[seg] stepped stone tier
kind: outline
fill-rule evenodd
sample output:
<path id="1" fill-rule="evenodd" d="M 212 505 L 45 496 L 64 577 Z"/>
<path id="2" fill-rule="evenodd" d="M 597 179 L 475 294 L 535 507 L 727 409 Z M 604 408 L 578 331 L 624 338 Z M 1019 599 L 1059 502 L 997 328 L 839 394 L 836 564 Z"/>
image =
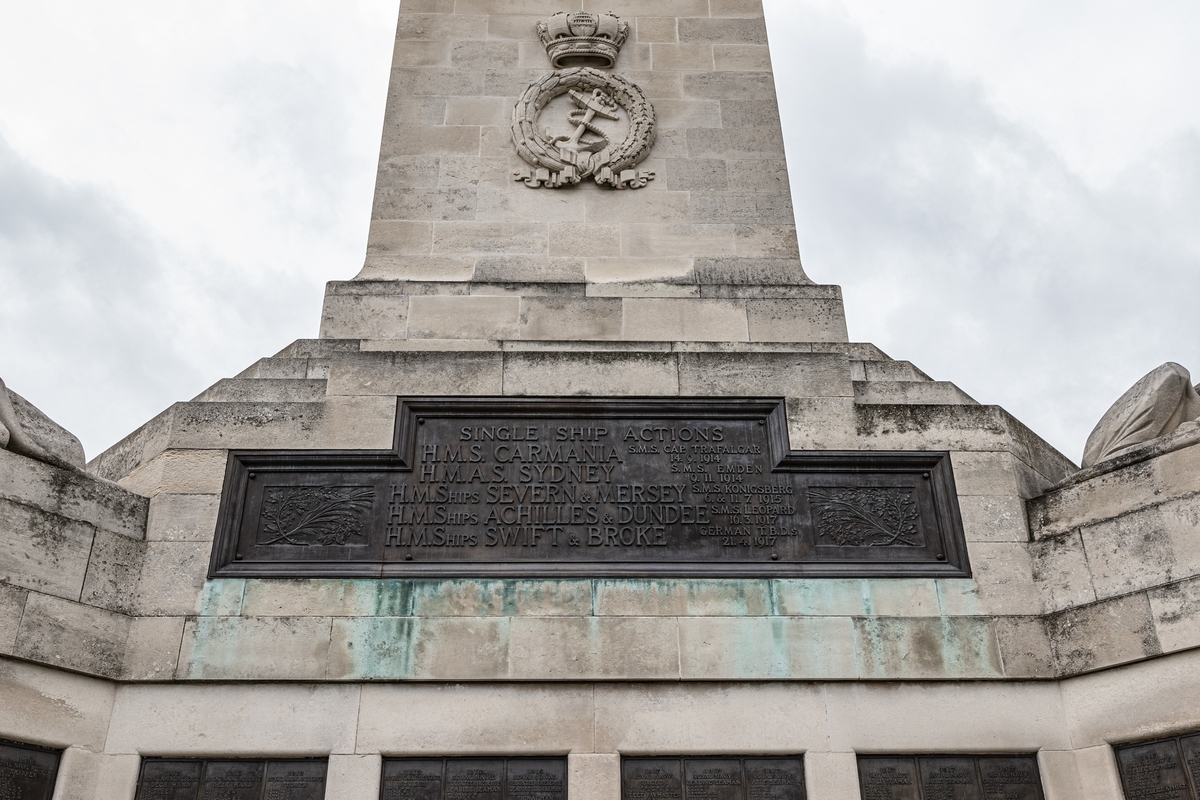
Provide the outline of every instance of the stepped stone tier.
<path id="1" fill-rule="evenodd" d="M 0 449 L 0 740 L 62 751 L 54 798 L 121 800 L 159 796 L 177 759 L 254 759 L 245 769 L 290 769 L 337 800 L 376 798 L 417 755 L 449 774 L 454 756 L 521 757 L 564 758 L 569 800 L 617 800 L 632 790 L 621 769 L 685 769 L 700 756 L 727 756 L 747 776 L 766 774 L 757 757 L 781 757 L 778 781 L 802 780 L 811 799 L 907 798 L 927 754 L 958 755 L 991 791 L 955 797 L 1038 797 L 1054 800 L 1185 797 L 1190 785 L 1154 794 L 1177 761 L 1119 746 L 1200 732 L 1200 435 L 1192 424 L 1082 471 L 1010 415 L 848 336 L 839 289 L 808 280 L 799 259 L 764 19 L 758 0 L 574 0 L 402 0 L 368 249 L 357 277 L 328 284 L 319 338 L 298 341 L 155 418 L 81 469 Z M 958 574 L 816 577 L 773 571 L 730 577 L 552 574 L 532 564 L 527 575 L 419 577 L 401 564 L 387 577 L 223 575 L 213 545 L 238 523 L 230 514 L 255 474 L 236 472 L 257 450 L 286 451 L 297 463 L 332 451 L 346 465 L 397 443 L 398 398 L 525 400 L 621 398 L 778 401 L 786 458 L 842 451 L 853 461 L 904 451 L 947 454 L 953 514 L 969 567 Z M 580 12 L 612 12 L 627 29 L 612 69 L 568 61 L 590 47 L 560 37 L 621 37 L 618 24 Z M 984 764 L 1011 755 L 1025 793 L 997 794 Z M 553 81 L 546 38 L 567 61 Z M 923 786 L 958 772 L 921 773 Z M 385 796 L 410 797 L 393 782 Z"/>

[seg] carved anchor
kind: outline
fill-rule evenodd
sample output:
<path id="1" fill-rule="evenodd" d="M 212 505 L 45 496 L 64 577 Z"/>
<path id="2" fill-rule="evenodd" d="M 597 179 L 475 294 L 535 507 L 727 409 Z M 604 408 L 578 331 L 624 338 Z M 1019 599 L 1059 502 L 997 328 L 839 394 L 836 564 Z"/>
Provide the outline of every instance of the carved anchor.
<path id="1" fill-rule="evenodd" d="M 590 95 L 571 89 L 568 93 L 579 109 L 568 114 L 568 120 L 577 126 L 572 136 L 558 136 L 552 140 L 560 150 L 594 152 L 602 150 L 610 144 L 609 137 L 592 122 L 596 116 L 615 121 L 619 119 L 618 112 L 619 106 L 609 94 L 600 89 L 594 89 Z M 586 141 L 582 139 L 585 132 L 593 134 L 601 138 Z"/>

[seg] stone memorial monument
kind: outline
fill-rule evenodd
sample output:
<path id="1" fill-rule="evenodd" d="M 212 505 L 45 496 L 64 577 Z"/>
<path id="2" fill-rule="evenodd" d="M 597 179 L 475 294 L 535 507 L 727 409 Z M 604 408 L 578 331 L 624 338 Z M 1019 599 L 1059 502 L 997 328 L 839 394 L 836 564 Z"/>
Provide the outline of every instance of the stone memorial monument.
<path id="1" fill-rule="evenodd" d="M 355 279 L 328 283 L 318 338 L 296 342 L 164 412 L 85 465 L 25 447 L 31 412 L 0 397 L 0 702 L 0 795 L 100 800 L 241 798 L 369 800 L 933 800 L 1107 800 L 1195 796 L 1200 725 L 1200 427 L 1183 423 L 1122 445 L 1131 406 L 1120 402 L 1095 460 L 1081 470 L 1008 414 L 848 336 L 839 288 L 809 281 L 800 263 L 764 21 L 758 0 L 574 0 L 402 0 L 366 259 Z"/>

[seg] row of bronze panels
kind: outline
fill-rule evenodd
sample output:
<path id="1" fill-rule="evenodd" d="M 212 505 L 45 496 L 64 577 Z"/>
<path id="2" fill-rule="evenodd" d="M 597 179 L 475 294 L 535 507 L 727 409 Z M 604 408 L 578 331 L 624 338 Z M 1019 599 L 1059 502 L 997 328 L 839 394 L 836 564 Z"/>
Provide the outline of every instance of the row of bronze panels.
<path id="1" fill-rule="evenodd" d="M 894 755 L 857 757 L 862 800 L 1044 800 L 1035 754 L 997 754 L 993 755 Z M 803 757 L 706 756 L 702 757 L 626 757 L 621 760 L 621 800 L 806 800 Z M 567 758 L 561 757 L 522 757 L 384 758 L 379 800 L 567 800 Z M 198 759 L 147 758 L 143 759 L 136 800 L 318 800 L 325 796 L 327 759 Z M 1116 747 L 1118 766 L 1127 800 L 1200 800 L 1200 734 Z M 0 741 L 0 798 L 19 800 L 51 800 L 61 757 L 59 751 Z"/>

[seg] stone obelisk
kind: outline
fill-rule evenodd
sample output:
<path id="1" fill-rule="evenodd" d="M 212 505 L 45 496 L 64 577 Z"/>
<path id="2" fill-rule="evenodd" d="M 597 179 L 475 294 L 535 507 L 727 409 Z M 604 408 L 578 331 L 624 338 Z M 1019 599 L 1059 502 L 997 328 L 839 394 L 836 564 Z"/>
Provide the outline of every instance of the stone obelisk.
<path id="1" fill-rule="evenodd" d="M 460 3 L 406 3 L 400 16 L 366 262 L 355 280 L 329 284 L 321 332 L 323 338 L 370 340 L 372 348 L 402 351 L 438 349 L 494 351 L 501 343 L 528 343 L 532 351 L 562 351 L 552 342 L 591 341 L 599 352 L 661 352 L 660 342 L 845 343 L 846 332 L 838 288 L 811 284 L 800 265 L 766 31 L 757 1 L 703 0 L 630 5 L 609 37 L 585 14 L 557 14 L 561 30 L 536 27 L 549 16 L 543 3 Z M 636 185 L 599 182 L 610 165 L 568 167 L 568 179 L 549 189 L 565 149 L 550 140 L 580 135 L 578 96 L 595 92 L 614 99 L 612 119 L 597 117 L 584 137 L 604 152 L 574 150 L 573 159 L 620 161 Z M 677 385 L 639 371 L 619 381 L 620 391 L 672 394 Z M 531 144 L 550 167 L 527 163 Z M 555 62 L 577 73 L 560 83 Z M 543 392 L 585 390 L 561 385 L 541 387 Z M 596 42 L 609 42 L 609 50 L 595 55 Z M 623 358 L 612 356 L 615 373 Z"/>

